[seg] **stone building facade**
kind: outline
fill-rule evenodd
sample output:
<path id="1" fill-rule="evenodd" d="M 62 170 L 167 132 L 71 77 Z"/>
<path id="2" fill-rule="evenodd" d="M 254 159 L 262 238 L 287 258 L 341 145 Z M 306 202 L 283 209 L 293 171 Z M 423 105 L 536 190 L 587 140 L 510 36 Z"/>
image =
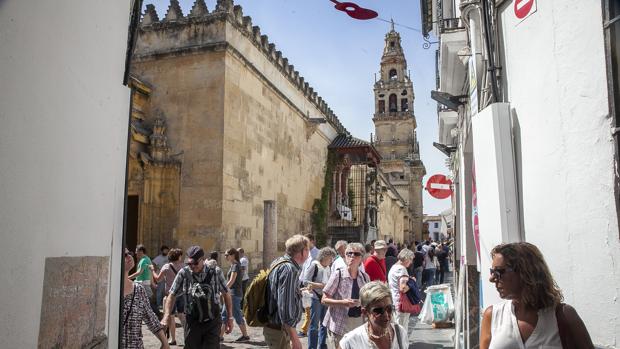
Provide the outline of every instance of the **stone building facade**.
<path id="1" fill-rule="evenodd" d="M 373 143 L 380 154 L 382 158 L 380 167 L 386 178 L 396 189 L 408 205 L 404 236 L 405 241 L 422 240 L 422 221 L 423 215 L 422 192 L 422 179 L 426 172 L 424 165 L 420 158 L 419 148 L 416 132 L 417 125 L 414 110 L 414 95 L 413 84 L 407 70 L 407 64 L 401 44 L 400 34 L 392 28 L 385 36 L 385 45 L 380 66 L 380 77 L 374 85 L 375 109 L 373 120 L 375 127 L 375 138 Z"/>
<path id="2" fill-rule="evenodd" d="M 137 237 L 152 250 L 162 243 L 184 246 L 197 243 L 207 250 L 242 246 L 252 260 L 253 267 L 260 268 L 284 249 L 283 243 L 291 234 L 311 232 L 310 217 L 314 200 L 321 196 L 328 146 L 337 135 L 348 133 L 328 106 L 260 30 L 232 1 L 218 1 L 215 9 L 208 10 L 203 0 L 197 0 L 188 16 L 184 16 L 177 1 L 173 0 L 164 18 L 160 20 L 152 5 L 148 5 L 141 24 L 131 73 L 145 86 L 134 91 L 134 114 L 142 118 L 134 131 L 130 169 L 130 193 L 139 196 Z M 165 137 L 165 155 L 157 159 L 149 151 L 139 150 L 151 142 L 156 123 L 168 127 L 159 137 Z M 156 187 L 148 183 L 153 166 L 157 167 L 161 185 Z"/>

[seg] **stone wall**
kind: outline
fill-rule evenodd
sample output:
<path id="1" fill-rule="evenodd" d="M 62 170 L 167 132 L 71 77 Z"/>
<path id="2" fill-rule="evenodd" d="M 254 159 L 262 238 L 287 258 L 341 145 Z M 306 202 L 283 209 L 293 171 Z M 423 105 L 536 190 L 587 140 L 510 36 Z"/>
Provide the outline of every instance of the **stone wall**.
<path id="1" fill-rule="evenodd" d="M 393 238 L 395 242 L 403 242 L 409 239 L 405 235 L 405 225 L 407 214 L 407 207 L 405 201 L 398 193 L 393 186 L 391 186 L 382 173 L 379 176 L 379 183 L 382 189 L 381 194 L 383 201 L 380 201 L 378 211 L 378 239 L 386 239 Z"/>
<path id="2" fill-rule="evenodd" d="M 240 6 L 230 7 L 231 1 L 219 1 L 215 11 L 183 17 L 174 1 L 162 22 L 149 6 L 144 17 L 140 34 L 133 73 L 153 86 L 151 109 L 165 115 L 168 122 L 168 139 L 173 152 L 182 152 L 178 226 L 175 239 L 180 246 L 198 244 L 207 250 L 216 249 L 221 251 L 231 247 L 244 247 L 254 269 L 261 267 L 263 253 L 283 252 L 285 240 L 293 234 L 311 232 L 310 213 L 314 199 L 319 198 L 323 182 L 328 145 L 338 132 L 346 132 L 328 106 L 312 89 L 259 29 L 251 25 L 251 19 L 242 15 Z M 277 242 L 263 247 L 264 203 L 267 199 L 275 201 L 277 209 Z"/>

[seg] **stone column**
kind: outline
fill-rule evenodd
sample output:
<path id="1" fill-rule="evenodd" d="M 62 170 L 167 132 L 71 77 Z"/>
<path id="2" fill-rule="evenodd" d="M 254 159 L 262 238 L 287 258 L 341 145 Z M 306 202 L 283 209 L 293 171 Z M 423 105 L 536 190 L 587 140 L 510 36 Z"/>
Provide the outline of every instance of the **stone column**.
<path id="1" fill-rule="evenodd" d="M 263 241 L 263 268 L 265 269 L 269 268 L 270 264 L 277 256 L 277 205 L 275 200 L 266 200 L 264 203 L 264 218 Z"/>

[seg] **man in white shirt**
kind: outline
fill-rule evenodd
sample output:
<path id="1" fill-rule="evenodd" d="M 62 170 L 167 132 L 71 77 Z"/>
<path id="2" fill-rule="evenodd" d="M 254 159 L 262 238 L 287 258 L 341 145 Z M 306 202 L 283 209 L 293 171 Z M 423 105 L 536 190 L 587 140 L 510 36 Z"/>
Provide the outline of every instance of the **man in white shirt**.
<path id="1" fill-rule="evenodd" d="M 312 261 L 315 260 L 318 254 L 319 250 L 315 245 L 315 239 L 313 234 L 309 233 L 304 235 L 309 241 L 308 247 L 309 245 L 310 252 L 308 257 L 303 264 L 299 278 L 300 281 L 303 281 L 303 277 L 312 264 Z M 304 319 L 300 331 L 298 332 L 298 336 L 303 337 L 307 336 L 307 333 L 310 323 L 311 307 L 306 307 L 308 308 L 304 308 Z"/>

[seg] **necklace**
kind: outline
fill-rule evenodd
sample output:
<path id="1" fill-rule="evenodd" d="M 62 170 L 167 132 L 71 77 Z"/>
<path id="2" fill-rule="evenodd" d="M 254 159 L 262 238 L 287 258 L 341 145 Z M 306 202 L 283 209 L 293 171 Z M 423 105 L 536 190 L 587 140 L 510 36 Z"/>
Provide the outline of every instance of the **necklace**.
<path id="1" fill-rule="evenodd" d="M 382 334 L 378 335 L 376 335 L 372 332 L 372 328 L 369 320 L 368 325 L 368 334 L 370 338 L 377 340 L 382 338 L 390 334 L 389 327 L 389 326 L 384 330 Z"/>

